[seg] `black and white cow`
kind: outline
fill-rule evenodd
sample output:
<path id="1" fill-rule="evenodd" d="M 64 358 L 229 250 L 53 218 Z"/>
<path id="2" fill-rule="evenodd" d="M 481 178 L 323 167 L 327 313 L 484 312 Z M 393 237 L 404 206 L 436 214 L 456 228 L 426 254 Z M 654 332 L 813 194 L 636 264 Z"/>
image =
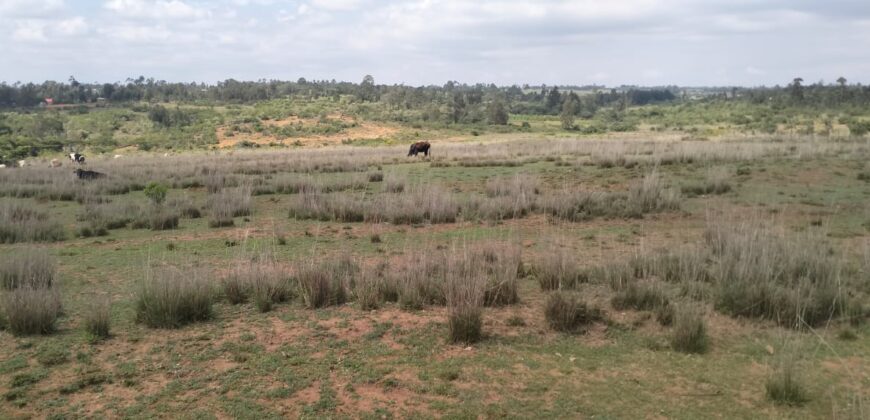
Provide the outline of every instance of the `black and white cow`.
<path id="1" fill-rule="evenodd" d="M 84 164 L 85 162 L 85 158 L 83 155 L 74 152 L 69 154 L 69 157 L 72 162 L 79 164 Z"/>

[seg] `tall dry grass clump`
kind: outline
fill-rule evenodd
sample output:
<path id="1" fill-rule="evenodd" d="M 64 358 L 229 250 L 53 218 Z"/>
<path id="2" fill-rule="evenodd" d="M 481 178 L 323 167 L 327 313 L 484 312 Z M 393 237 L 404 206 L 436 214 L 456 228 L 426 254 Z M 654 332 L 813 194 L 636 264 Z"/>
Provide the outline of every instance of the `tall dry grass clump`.
<path id="1" fill-rule="evenodd" d="M 392 282 L 396 285 L 397 301 L 400 307 L 407 310 L 416 310 L 421 309 L 426 305 L 446 305 L 445 288 L 448 265 L 448 253 L 439 251 L 427 251 L 414 256 L 414 258 L 405 262 L 405 265 L 392 275 Z"/>
<path id="2" fill-rule="evenodd" d="M 704 320 L 704 313 L 702 309 L 696 305 L 682 305 L 677 307 L 674 313 L 673 330 L 671 338 L 671 344 L 674 350 L 685 353 L 705 353 L 709 345 L 706 324 Z"/>
<path id="3" fill-rule="evenodd" d="M 559 290 L 550 293 L 547 298 L 544 309 L 545 317 L 549 326 L 556 331 L 571 333 L 579 332 L 586 328 L 589 324 L 603 319 L 603 313 L 600 308 L 591 305 L 582 300 L 578 294 L 566 291 Z"/>
<path id="4" fill-rule="evenodd" d="M 535 276 L 542 290 L 550 290 L 569 289 L 573 287 L 584 280 L 584 274 L 579 265 L 574 255 L 566 248 L 554 245 L 549 248 L 544 254 L 539 257 L 537 262 L 534 267 Z"/>
<path id="5" fill-rule="evenodd" d="M 49 219 L 48 215 L 19 204 L 6 202 L 8 203 L 0 203 L 0 243 L 37 242 L 52 242 L 65 240 L 66 234 L 62 225 Z"/>
<path id="6" fill-rule="evenodd" d="M 767 397 L 777 404 L 797 406 L 809 401 L 808 393 L 804 384 L 804 379 L 800 373 L 797 357 L 792 354 L 786 353 L 778 356 L 774 363 L 772 371 L 769 375 L 765 383 L 765 389 Z"/>
<path id="7" fill-rule="evenodd" d="M 383 286 L 385 279 L 372 270 L 368 269 L 363 269 L 354 284 L 353 291 L 354 297 L 360 309 L 366 311 L 378 309 L 382 304 L 384 298 L 382 294 Z"/>
<path id="8" fill-rule="evenodd" d="M 682 198 L 678 190 L 666 186 L 657 172 L 653 171 L 642 179 L 632 184 L 627 192 L 613 192 L 574 190 L 555 191 L 541 199 L 541 207 L 544 212 L 554 217 L 571 221 L 586 221 L 597 217 L 614 218 L 639 218 L 646 214 L 679 209 Z"/>
<path id="9" fill-rule="evenodd" d="M 222 188 L 209 196 L 207 203 L 209 214 L 209 227 L 218 227 L 233 226 L 233 217 L 247 216 L 252 213 L 252 187 L 248 185 L 231 188 Z"/>
<path id="10" fill-rule="evenodd" d="M 480 341 L 482 337 L 482 316 L 483 306 L 486 289 L 486 274 L 476 262 L 465 252 L 454 253 L 448 260 L 447 275 L 445 287 L 445 294 L 448 311 L 448 338 L 450 343 L 464 343 L 468 344 Z"/>
<path id="11" fill-rule="evenodd" d="M 111 301 L 106 297 L 93 299 L 84 311 L 82 320 L 85 331 L 94 338 L 100 340 L 110 338 L 111 310 Z"/>
<path id="12" fill-rule="evenodd" d="M 8 330 L 16 335 L 48 334 L 54 331 L 56 321 L 62 312 L 61 294 L 56 287 L 37 287 L 27 285 L 4 292 L 0 299 L 0 303 Z"/>
<path id="13" fill-rule="evenodd" d="M 719 167 L 709 168 L 703 182 L 699 183 L 691 184 L 682 187 L 682 192 L 691 196 L 717 194 L 722 194 L 731 191 L 732 187 L 730 182 L 731 174 L 727 167 Z"/>
<path id="14" fill-rule="evenodd" d="M 274 304 L 285 302 L 291 299 L 293 295 L 293 290 L 288 273 L 270 254 L 263 254 L 249 256 L 234 266 L 230 273 L 221 280 L 221 285 L 224 295 L 230 303 L 235 304 L 245 303 L 251 297 L 255 305 L 260 312 L 269 312 Z"/>
<path id="15" fill-rule="evenodd" d="M 471 256 L 484 268 L 487 280 L 484 301 L 485 306 L 498 306 L 511 305 L 519 302 L 519 278 L 523 271 L 522 253 L 520 246 L 504 244 L 500 245 L 489 245 Z"/>
<path id="16" fill-rule="evenodd" d="M 61 296 L 57 286 L 57 264 L 55 259 L 43 249 L 23 249 L 5 254 L 0 261 L 0 289 L 6 289 L 0 296 L 0 308 L 8 328 L 15 335 L 46 334 L 54 331 L 56 321 L 62 311 Z"/>
<path id="17" fill-rule="evenodd" d="M 710 273 L 714 280 L 715 304 L 718 309 L 736 316 L 752 317 L 769 319 L 793 328 L 816 326 L 845 314 L 850 305 L 847 295 L 842 291 L 841 262 L 821 238 L 810 234 L 788 236 L 776 233 L 756 222 L 733 223 L 721 222 L 708 223 L 706 236 L 714 257 Z"/>
<path id="18" fill-rule="evenodd" d="M 134 303 L 138 321 L 152 328 L 178 328 L 190 323 L 211 319 L 213 315 L 212 307 L 213 299 L 213 292 L 211 284 L 206 274 L 200 270 L 184 269 L 173 267 L 149 267 L 145 269 L 144 276 L 136 292 Z"/>
<path id="19" fill-rule="evenodd" d="M 25 248 L 8 252 L 0 258 L 0 288 L 7 289 L 15 289 L 21 287 L 50 288 L 56 282 L 57 272 L 57 260 L 44 249 L 32 248 Z"/>
<path id="20" fill-rule="evenodd" d="M 390 193 L 401 193 L 405 191 L 406 187 L 406 182 L 404 179 L 393 173 L 389 173 L 384 176 L 382 191 Z"/>
<path id="21" fill-rule="evenodd" d="M 334 305 L 339 305 L 345 303 L 347 299 L 347 290 L 346 277 L 342 275 L 335 275 L 337 270 L 326 263 L 320 264 L 308 261 L 301 264 L 297 269 L 296 278 L 300 294 L 306 307 L 310 309 L 314 309 Z"/>

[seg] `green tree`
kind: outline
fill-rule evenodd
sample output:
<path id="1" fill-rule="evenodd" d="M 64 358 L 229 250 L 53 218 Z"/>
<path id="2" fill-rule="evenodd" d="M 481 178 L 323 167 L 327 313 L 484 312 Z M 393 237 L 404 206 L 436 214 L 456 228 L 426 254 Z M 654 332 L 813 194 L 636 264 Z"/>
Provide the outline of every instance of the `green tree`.
<path id="1" fill-rule="evenodd" d="M 494 125 L 505 125 L 508 123 L 509 115 L 507 111 L 503 101 L 497 98 L 488 103 L 486 112 L 487 116 L 488 123 Z"/>
<path id="2" fill-rule="evenodd" d="M 562 104 L 562 96 L 559 91 L 557 86 L 548 92 L 550 93 L 547 96 L 547 108 L 551 113 L 555 113 L 559 108 L 560 104 Z"/>
<path id="3" fill-rule="evenodd" d="M 155 182 L 149 182 L 144 191 L 144 195 L 156 205 L 162 204 L 165 200 L 168 190 L 167 186 L 161 183 Z"/>
<path id="4" fill-rule="evenodd" d="M 795 102 L 799 102 L 803 100 L 804 96 L 803 91 L 803 87 L 802 85 L 803 79 L 799 77 L 795 78 L 790 86 L 791 97 Z"/>
<path id="5" fill-rule="evenodd" d="M 577 111 L 578 102 L 573 95 L 568 95 L 565 101 L 563 102 L 560 117 L 562 128 L 566 130 L 571 130 L 575 128 L 574 124 L 575 118 Z"/>

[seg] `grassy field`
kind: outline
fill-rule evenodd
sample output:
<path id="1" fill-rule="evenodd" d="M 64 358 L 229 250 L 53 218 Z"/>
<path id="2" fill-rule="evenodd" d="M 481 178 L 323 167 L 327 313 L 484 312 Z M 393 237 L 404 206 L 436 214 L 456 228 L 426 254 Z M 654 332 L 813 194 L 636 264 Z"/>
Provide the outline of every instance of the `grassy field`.
<path id="1" fill-rule="evenodd" d="M 0 170 L 0 323 L 0 418 L 154 418 L 411 417 L 704 418 L 866 418 L 870 413 L 870 304 L 870 145 L 865 139 L 741 134 L 707 141 L 696 135 L 648 130 L 577 139 L 530 117 L 532 131 L 508 134 L 423 131 L 422 136 L 442 136 L 430 159 L 407 159 L 405 141 L 416 137 L 413 128 L 399 127 L 381 147 L 353 147 L 338 141 L 304 143 L 298 147 L 185 153 L 168 156 L 138 152 L 120 159 L 94 157 L 87 166 L 108 176 L 91 182 L 74 179 L 68 168 L 30 167 Z M 233 137 L 254 127 L 242 121 L 215 121 L 216 126 L 237 124 Z M 317 120 L 317 126 L 364 123 L 338 118 Z"/>

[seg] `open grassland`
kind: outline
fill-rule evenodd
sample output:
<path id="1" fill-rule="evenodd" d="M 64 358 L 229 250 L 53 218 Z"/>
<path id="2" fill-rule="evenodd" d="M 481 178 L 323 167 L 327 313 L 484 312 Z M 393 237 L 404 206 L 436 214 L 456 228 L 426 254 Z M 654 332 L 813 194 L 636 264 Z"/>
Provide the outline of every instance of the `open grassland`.
<path id="1" fill-rule="evenodd" d="M 0 417 L 267 418 L 294 417 L 479 417 L 868 418 L 870 410 L 870 182 L 870 144 L 860 139 L 745 137 L 715 141 L 649 140 L 628 134 L 623 139 L 518 139 L 436 144 L 429 160 L 405 158 L 406 147 L 332 147 L 292 150 L 244 150 L 89 161 L 88 166 L 109 176 L 90 182 L 76 180 L 67 168 L 28 167 L 0 172 Z"/>

